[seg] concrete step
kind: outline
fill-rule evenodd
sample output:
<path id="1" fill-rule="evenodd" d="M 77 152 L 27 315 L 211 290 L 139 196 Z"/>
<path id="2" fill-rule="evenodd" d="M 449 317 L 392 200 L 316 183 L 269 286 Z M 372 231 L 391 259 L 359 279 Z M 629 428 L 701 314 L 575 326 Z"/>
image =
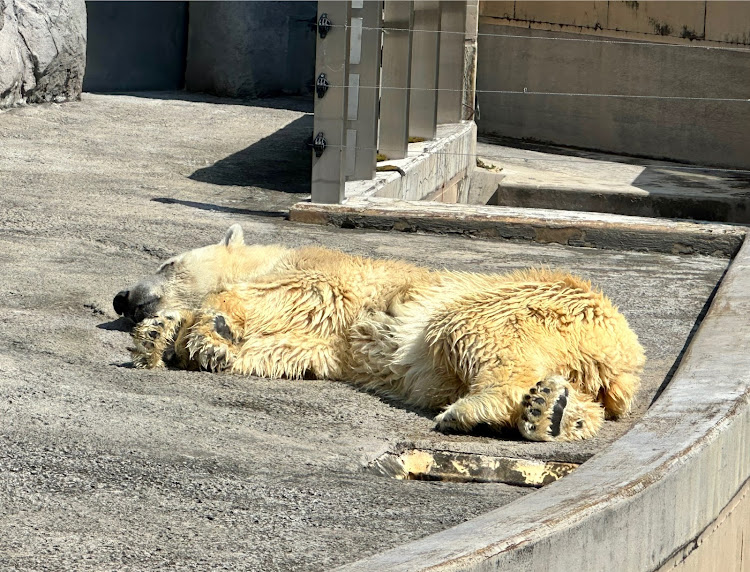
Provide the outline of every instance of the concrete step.
<path id="1" fill-rule="evenodd" d="M 750 171 L 720 169 L 568 149 L 560 147 L 524 144 L 522 148 L 501 139 L 481 138 L 477 145 L 477 156 L 485 163 L 501 169 L 491 175 L 480 169 L 481 185 L 498 185 L 486 204 L 524 208 L 538 208 L 610 213 L 635 216 L 658 217 L 739 223 L 750 223 Z"/>

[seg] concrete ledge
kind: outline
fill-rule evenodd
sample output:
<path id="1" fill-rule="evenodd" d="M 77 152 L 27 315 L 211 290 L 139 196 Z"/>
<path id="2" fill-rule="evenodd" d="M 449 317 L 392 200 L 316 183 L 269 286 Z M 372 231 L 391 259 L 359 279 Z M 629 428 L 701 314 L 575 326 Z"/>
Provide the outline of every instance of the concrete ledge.
<path id="1" fill-rule="evenodd" d="M 344 567 L 340 571 L 390 570 L 473 571 L 536 569 L 552 572 L 574 570 L 654 570 L 673 559 L 711 525 L 750 477 L 750 352 L 746 351 L 750 344 L 750 297 L 746 294 L 750 276 L 750 245 L 744 245 L 730 267 L 710 309 L 669 386 L 631 431 L 565 478 L 519 500 L 453 528 Z"/>
<path id="2" fill-rule="evenodd" d="M 588 188 L 584 186 L 552 188 L 545 188 L 535 184 L 516 183 L 506 180 L 500 184 L 493 198 L 498 205 L 509 205 L 526 208 L 547 208 L 551 205 L 569 205 L 571 209 L 592 212 L 617 213 L 645 217 L 658 217 L 688 219 L 746 224 L 750 222 L 750 213 L 748 200 L 742 191 L 736 191 L 732 194 L 720 195 L 686 196 L 686 193 L 668 193 L 651 192 L 632 187 Z"/>
<path id="3" fill-rule="evenodd" d="M 409 144 L 408 149 L 409 156 L 405 159 L 382 161 L 378 163 L 378 171 L 374 180 L 347 182 L 345 186 L 346 200 L 374 197 L 393 198 L 418 201 L 428 197 L 444 196 L 446 201 L 455 202 L 459 201 L 464 181 L 471 175 L 475 162 L 476 126 L 473 121 L 463 121 L 459 123 L 438 125 L 437 138 L 433 140 Z"/>
<path id="4" fill-rule="evenodd" d="M 746 231 L 745 227 L 583 212 L 435 203 L 423 201 L 417 202 L 354 197 L 342 205 L 323 205 L 308 203 L 298 203 L 291 208 L 289 216 L 291 221 L 354 228 L 364 227 L 383 230 L 420 231 L 448 234 L 459 234 L 487 238 L 512 239 L 617 250 L 666 252 L 676 254 L 699 254 L 732 257 L 740 247 Z"/>

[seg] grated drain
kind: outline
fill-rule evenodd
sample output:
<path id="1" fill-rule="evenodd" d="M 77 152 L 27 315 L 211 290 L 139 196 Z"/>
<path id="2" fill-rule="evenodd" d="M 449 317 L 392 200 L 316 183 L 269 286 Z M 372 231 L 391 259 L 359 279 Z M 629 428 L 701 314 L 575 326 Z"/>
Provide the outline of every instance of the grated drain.
<path id="1" fill-rule="evenodd" d="M 578 464 L 572 463 L 453 452 L 422 449 L 409 449 L 399 453 L 387 452 L 370 463 L 368 469 L 378 475 L 407 480 L 434 480 L 458 482 L 472 482 L 503 483 L 520 486 L 540 487 L 560 479 L 577 468 Z"/>

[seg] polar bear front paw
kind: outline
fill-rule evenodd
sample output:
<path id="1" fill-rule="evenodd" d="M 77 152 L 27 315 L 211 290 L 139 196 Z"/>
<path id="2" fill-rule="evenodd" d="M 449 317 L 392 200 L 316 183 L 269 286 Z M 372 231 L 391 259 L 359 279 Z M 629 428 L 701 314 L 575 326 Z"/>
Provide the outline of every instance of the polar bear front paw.
<path id="1" fill-rule="evenodd" d="M 460 409 L 452 406 L 448 408 L 440 414 L 434 418 L 436 425 L 435 430 L 448 434 L 469 431 L 472 425 L 468 423 L 462 417 Z"/>
<path id="2" fill-rule="evenodd" d="M 164 311 L 151 318 L 145 319 L 136 325 L 132 333 L 135 346 L 130 349 L 135 367 L 151 369 L 163 367 L 175 358 L 175 341 L 183 320 L 180 311 Z"/>
<path id="3" fill-rule="evenodd" d="M 535 441 L 569 441 L 583 439 L 593 436 L 599 429 L 603 421 L 603 408 L 586 397 L 581 398 L 563 376 L 551 376 L 538 382 L 523 398 L 523 411 L 518 423 L 518 429 L 525 438 Z"/>
<path id="4" fill-rule="evenodd" d="M 187 346 L 191 359 L 197 360 L 203 370 L 220 371 L 229 369 L 236 359 L 238 338 L 233 331 L 228 318 L 221 314 L 211 312 L 207 312 L 196 322 L 188 338 Z"/>

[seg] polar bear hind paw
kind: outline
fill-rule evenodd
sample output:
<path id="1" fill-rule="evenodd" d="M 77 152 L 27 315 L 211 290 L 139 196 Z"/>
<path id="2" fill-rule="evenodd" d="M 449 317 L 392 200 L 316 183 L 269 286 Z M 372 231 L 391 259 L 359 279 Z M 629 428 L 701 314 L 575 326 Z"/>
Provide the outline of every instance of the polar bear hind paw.
<path id="1" fill-rule="evenodd" d="M 182 323 L 182 317 L 179 311 L 164 311 L 151 318 L 145 319 L 134 328 L 132 335 L 134 342 L 134 347 L 130 349 L 135 367 L 148 369 L 161 368 L 170 363 L 175 357 L 175 339 Z"/>
<path id="2" fill-rule="evenodd" d="M 537 382 L 523 398 L 523 410 L 517 426 L 524 438 L 534 441 L 570 441 L 588 438 L 597 433 L 603 421 L 604 412 L 601 406 L 576 392 L 564 377 L 556 375 Z"/>

